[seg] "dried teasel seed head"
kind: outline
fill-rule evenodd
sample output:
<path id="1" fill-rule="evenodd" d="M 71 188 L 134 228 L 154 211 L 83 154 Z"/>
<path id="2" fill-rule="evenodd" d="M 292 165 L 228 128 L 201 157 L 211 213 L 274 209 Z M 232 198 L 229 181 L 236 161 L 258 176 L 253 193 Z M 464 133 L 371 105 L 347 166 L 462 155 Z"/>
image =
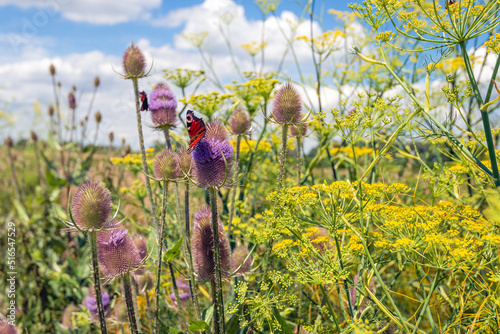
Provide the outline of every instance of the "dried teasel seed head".
<path id="1" fill-rule="evenodd" d="M 141 77 L 145 74 L 146 60 L 144 54 L 140 48 L 133 43 L 126 49 L 123 55 L 122 62 L 125 77 L 130 78 L 134 77 L 136 78 Z"/>
<path id="2" fill-rule="evenodd" d="M 300 120 L 302 105 L 301 97 L 297 90 L 291 83 L 287 82 L 279 88 L 274 98 L 273 105 L 273 116 L 276 122 L 283 124 L 297 124 Z"/>
<path id="3" fill-rule="evenodd" d="M 251 126 L 251 122 L 249 114 L 243 109 L 239 107 L 234 112 L 231 116 L 229 120 L 230 129 L 233 134 L 238 135 L 243 135 L 249 130 Z"/>
<path id="4" fill-rule="evenodd" d="M 54 108 L 53 106 L 49 106 L 48 110 L 48 114 L 51 118 L 54 114 Z"/>
<path id="5" fill-rule="evenodd" d="M 49 67 L 49 71 L 51 76 L 54 76 L 56 74 L 56 70 L 54 65 L 52 63 Z"/>
<path id="6" fill-rule="evenodd" d="M 78 187 L 72 200 L 71 209 L 74 221 L 79 228 L 85 231 L 92 230 L 98 230 L 104 227 L 110 214 L 112 209 L 111 204 L 111 195 L 108 189 L 104 187 L 101 183 L 90 178 Z"/>
<path id="7" fill-rule="evenodd" d="M 138 288 L 138 291 L 147 291 L 151 290 L 154 286 L 154 283 L 152 274 L 149 270 L 142 275 L 138 276 L 136 276 L 136 280 Z"/>
<path id="8" fill-rule="evenodd" d="M 100 79 L 99 76 L 96 76 L 94 80 L 94 87 L 97 87 L 95 88 L 99 87 L 100 83 Z"/>
<path id="9" fill-rule="evenodd" d="M 95 114 L 95 119 L 96 123 L 100 123 L 102 120 L 102 115 L 100 111 L 97 111 Z"/>
<path id="10" fill-rule="evenodd" d="M 114 141 L 114 134 L 115 133 L 111 132 L 109 134 L 109 141 L 112 142 Z"/>

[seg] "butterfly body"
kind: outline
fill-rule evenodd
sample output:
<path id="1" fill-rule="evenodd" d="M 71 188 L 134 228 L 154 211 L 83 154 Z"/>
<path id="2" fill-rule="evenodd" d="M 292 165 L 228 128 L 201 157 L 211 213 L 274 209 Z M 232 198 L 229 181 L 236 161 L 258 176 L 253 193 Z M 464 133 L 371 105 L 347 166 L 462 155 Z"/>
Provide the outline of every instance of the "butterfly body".
<path id="1" fill-rule="evenodd" d="M 148 100 L 147 95 L 143 90 L 141 93 L 140 91 L 140 99 L 142 104 L 141 105 L 141 111 L 147 111 L 149 108 Z"/>
<path id="2" fill-rule="evenodd" d="M 202 119 L 195 116 L 193 110 L 188 110 L 186 117 L 188 131 L 190 138 L 190 144 L 188 149 L 188 153 L 192 152 L 195 146 L 205 135 L 206 131 L 206 127 L 204 122 Z"/>

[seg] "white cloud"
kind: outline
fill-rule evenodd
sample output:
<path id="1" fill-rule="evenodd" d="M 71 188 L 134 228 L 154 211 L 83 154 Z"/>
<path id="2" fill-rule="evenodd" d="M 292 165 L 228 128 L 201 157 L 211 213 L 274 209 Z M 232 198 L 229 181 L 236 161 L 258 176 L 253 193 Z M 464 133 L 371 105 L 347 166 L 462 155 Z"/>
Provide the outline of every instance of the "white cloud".
<path id="1" fill-rule="evenodd" d="M 161 0 L 87 0 L 83 1 L 75 0 L 0 0 L 0 6 L 11 5 L 17 6 L 21 8 L 36 8 L 40 9 L 29 17 L 24 17 L 23 27 L 29 26 L 36 28 L 46 24 L 50 18 L 59 13 L 66 19 L 77 22 L 85 22 L 95 24 L 105 24 L 109 25 L 119 23 L 140 19 L 146 19 L 150 17 L 150 10 L 157 8 L 161 5 Z"/>

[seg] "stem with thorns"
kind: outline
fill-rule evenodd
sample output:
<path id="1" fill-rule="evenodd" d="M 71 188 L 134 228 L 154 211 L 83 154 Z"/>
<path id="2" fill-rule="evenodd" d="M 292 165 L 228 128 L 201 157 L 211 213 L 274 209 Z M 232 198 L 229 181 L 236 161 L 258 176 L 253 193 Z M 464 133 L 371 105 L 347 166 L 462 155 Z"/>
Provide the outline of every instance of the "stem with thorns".
<path id="1" fill-rule="evenodd" d="M 146 158 L 144 141 L 142 129 L 141 115 L 140 106 L 140 100 L 138 86 L 138 79 L 134 77 L 130 79 L 132 79 L 134 90 L 136 109 L 137 123 L 141 153 L 143 168 L 145 173 L 148 173 L 148 167 Z M 152 216 L 155 227 L 158 231 L 158 223 L 156 213 L 155 202 L 154 204 L 152 193 L 150 181 L 148 177 L 146 177 L 146 185 L 148 194 L 148 198 L 150 203 L 151 211 Z"/>
<path id="2" fill-rule="evenodd" d="M 287 154 L 287 139 L 289 124 L 283 124 L 282 127 L 282 143 L 279 166 L 279 172 L 278 179 L 277 192 L 279 192 L 283 186 L 285 170 Z"/>
<path id="3" fill-rule="evenodd" d="M 231 242 L 232 238 L 232 222 L 234 217 L 235 209 L 235 204 L 236 192 L 238 188 L 239 187 L 235 186 L 232 192 L 231 197 L 230 210 L 229 215 L 228 230 L 228 238 Z M 233 168 L 234 180 L 236 180 L 238 176 L 238 172 L 239 158 L 240 151 L 241 135 L 237 135 L 236 147 L 235 162 Z"/>
<path id="4" fill-rule="evenodd" d="M 130 273 L 127 272 L 127 273 L 122 276 L 122 279 L 124 290 L 129 320 L 130 325 L 130 329 L 133 334 L 137 334 L 139 333 L 137 323 L 132 295 L 132 292 L 130 280 Z"/>
<path id="5" fill-rule="evenodd" d="M 101 288 L 99 274 L 98 260 L 97 253 L 97 248 L 96 231 L 89 231 L 88 235 L 91 248 L 91 257 L 94 285 L 94 289 L 99 318 L 100 328 L 102 334 L 107 334 L 106 322 L 104 313 L 104 309 L 102 301 Z"/>
<path id="6" fill-rule="evenodd" d="M 158 334 L 160 329 L 159 318 L 160 283 L 161 279 L 161 270 L 162 256 L 164 240 L 164 228 L 165 218 L 167 207 L 167 201 L 166 201 L 168 182 L 163 180 L 163 185 L 162 208 L 161 215 L 160 224 L 158 228 L 158 248 L 157 265 L 156 276 L 155 299 L 155 308 L 154 312 L 155 326 L 155 331 L 154 333 Z"/>
<path id="7" fill-rule="evenodd" d="M 301 184 L 301 170 L 302 166 L 301 147 L 301 137 L 300 135 L 296 137 L 297 145 L 297 186 L 300 186 Z"/>
<path id="8" fill-rule="evenodd" d="M 213 294 L 214 314 L 214 321 L 215 333 L 225 333 L 224 308 L 222 290 L 222 281 L 219 246 L 219 232 L 217 208 L 217 196 L 215 187 L 209 187 L 212 221 L 212 226 L 214 242 L 214 251 L 215 273 L 215 277 L 212 283 Z"/>

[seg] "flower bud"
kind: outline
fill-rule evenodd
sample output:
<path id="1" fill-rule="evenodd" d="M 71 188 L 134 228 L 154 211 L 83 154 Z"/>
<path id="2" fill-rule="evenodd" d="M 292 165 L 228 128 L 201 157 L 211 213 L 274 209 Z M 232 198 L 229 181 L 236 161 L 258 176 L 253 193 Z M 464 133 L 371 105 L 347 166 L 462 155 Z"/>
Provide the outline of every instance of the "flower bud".
<path id="1" fill-rule="evenodd" d="M 114 134 L 115 133 L 111 132 L 109 134 L 109 141 L 112 143 L 114 140 Z"/>
<path id="2" fill-rule="evenodd" d="M 74 221 L 79 228 L 85 231 L 90 230 L 98 230 L 104 227 L 110 214 L 112 209 L 111 204 L 111 196 L 109 190 L 104 187 L 101 183 L 90 178 L 79 186 L 73 198 L 71 209 Z"/>
<path id="3" fill-rule="evenodd" d="M 51 76 L 54 76 L 56 74 L 56 70 L 54 65 L 52 63 L 49 67 L 49 71 Z"/>
<path id="4" fill-rule="evenodd" d="M 180 169 L 178 159 L 174 151 L 168 148 L 167 148 L 158 153 L 154 162 L 154 173 L 156 178 L 167 181 L 176 179 L 181 177 L 182 173 Z"/>
<path id="5" fill-rule="evenodd" d="M 237 273 L 239 274 L 243 274 L 249 272 L 251 268 L 252 261 L 252 257 L 250 255 L 246 261 L 245 260 L 249 253 L 248 250 L 245 246 L 239 246 L 235 248 L 234 249 L 232 255 L 232 267 L 233 271 L 237 269 L 238 269 Z M 244 264 L 243 263 L 242 265 L 243 261 L 245 261 Z M 240 267 L 240 269 L 237 268 Z"/>
<path id="6" fill-rule="evenodd" d="M 276 122 L 282 124 L 295 124 L 299 122 L 301 115 L 302 103 L 300 95 L 296 89 L 291 83 L 287 82 L 278 90 L 274 98 L 273 105 L 273 116 Z"/>
<path id="7" fill-rule="evenodd" d="M 73 92 L 70 92 L 68 95 L 68 102 L 69 108 L 74 109 L 76 109 L 76 99 Z"/>
<path id="8" fill-rule="evenodd" d="M 146 60 L 142 50 L 133 43 L 127 49 L 124 53 L 122 61 L 124 72 L 126 78 L 131 78 L 135 77 L 136 78 L 141 77 L 144 75 L 146 64 Z"/>
<path id="9" fill-rule="evenodd" d="M 233 114 L 231 116 L 229 120 L 230 128 L 231 132 L 236 135 L 242 135 L 244 134 L 250 129 L 251 125 L 251 121 L 249 115 L 245 110 L 241 108 L 237 108 Z"/>
<path id="10" fill-rule="evenodd" d="M 98 123 L 100 123 L 102 119 L 102 115 L 100 111 L 97 111 L 95 115 L 95 119 L 96 123 L 100 124 Z"/>
<path id="11" fill-rule="evenodd" d="M 95 87 L 97 88 L 100 84 L 100 80 L 99 76 L 96 76 L 94 80 L 94 87 Z"/>
<path id="12" fill-rule="evenodd" d="M 49 106 L 48 110 L 48 114 L 51 118 L 54 114 L 54 108 L 53 106 Z"/>

